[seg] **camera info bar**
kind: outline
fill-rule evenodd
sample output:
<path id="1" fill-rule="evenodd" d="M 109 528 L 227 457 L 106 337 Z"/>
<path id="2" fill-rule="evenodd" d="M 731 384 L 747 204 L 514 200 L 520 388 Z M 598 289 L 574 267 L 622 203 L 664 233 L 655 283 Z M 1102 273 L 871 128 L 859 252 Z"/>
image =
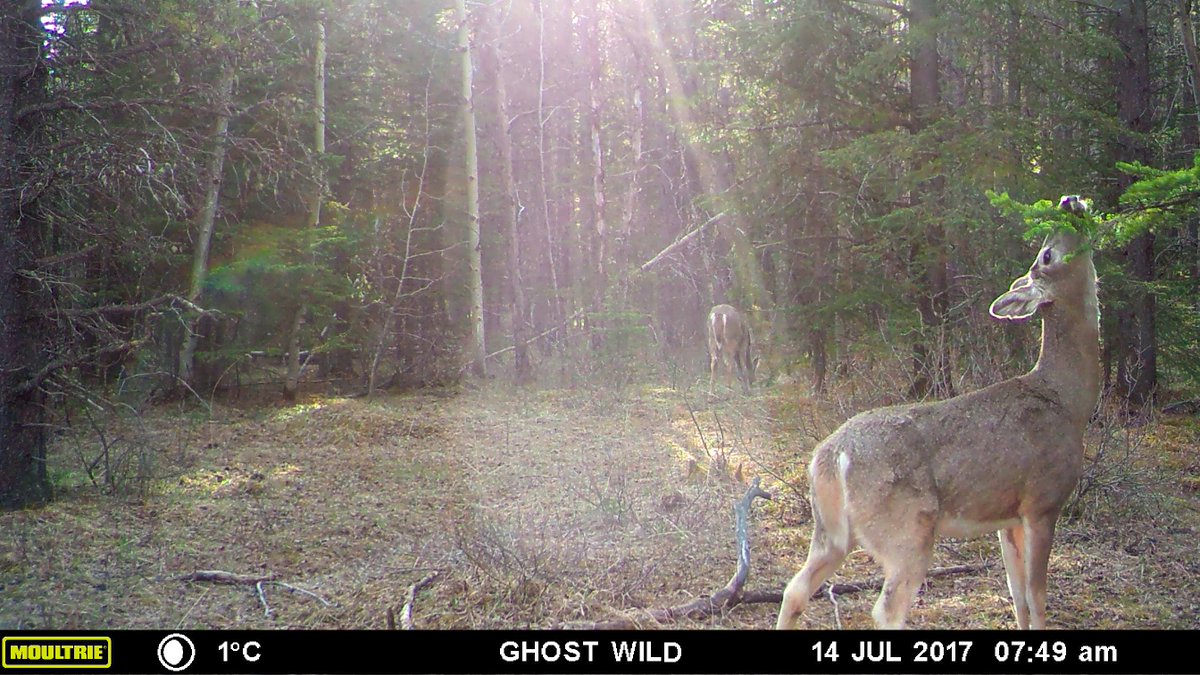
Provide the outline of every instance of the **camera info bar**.
<path id="1" fill-rule="evenodd" d="M 425 673 L 860 673 L 1088 673 L 1196 673 L 1200 631 L 696 631 L 342 631 L 139 630 L 133 631 L 0 631 L 3 651 L 0 673 L 224 673 L 261 674 L 304 673 L 324 674 Z"/>

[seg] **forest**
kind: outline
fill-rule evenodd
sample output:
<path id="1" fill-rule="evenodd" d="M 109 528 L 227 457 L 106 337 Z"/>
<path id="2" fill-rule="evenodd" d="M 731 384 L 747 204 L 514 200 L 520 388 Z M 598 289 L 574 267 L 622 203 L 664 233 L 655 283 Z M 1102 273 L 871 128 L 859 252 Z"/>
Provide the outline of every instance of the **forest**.
<path id="1" fill-rule="evenodd" d="M 1083 476 L 1067 501 L 1050 565 L 1049 623 L 1070 628 L 1194 628 L 1200 583 L 1200 137 L 1200 66 L 1191 0 L 19 0 L 0 11 L 0 628 L 160 627 L 463 628 L 589 626 L 769 627 L 784 583 L 801 566 L 814 523 L 806 467 L 813 447 L 852 415 L 878 406 L 945 400 L 1028 371 L 1040 355 L 1039 325 L 993 321 L 988 305 L 1029 269 L 1044 233 L 1046 205 L 1077 194 L 1089 205 L 1099 289 L 1100 401 L 1087 423 Z M 909 621 L 918 627 L 1015 627 L 999 550 L 991 538 L 942 544 Z M 868 627 L 878 569 L 859 552 L 803 620 L 810 627 Z M 710 373 L 709 309 L 736 306 L 752 339 L 754 386 Z M 752 586 L 702 610 L 666 611 L 720 590 L 738 563 L 731 507 L 759 481 L 772 497 L 754 503 Z"/>

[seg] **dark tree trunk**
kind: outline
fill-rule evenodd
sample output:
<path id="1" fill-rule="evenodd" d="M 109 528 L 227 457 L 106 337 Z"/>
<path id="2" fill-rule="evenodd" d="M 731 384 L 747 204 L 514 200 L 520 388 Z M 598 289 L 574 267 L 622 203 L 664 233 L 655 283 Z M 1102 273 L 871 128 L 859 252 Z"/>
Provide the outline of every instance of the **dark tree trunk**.
<path id="1" fill-rule="evenodd" d="M 6 3 L 0 13 L 0 508 L 15 508 L 41 503 L 51 496 L 45 466 L 45 430 L 41 425 L 43 410 L 41 389 L 30 380 L 45 366 L 41 341 L 49 332 L 39 311 L 45 288 L 20 274 L 43 251 L 37 204 L 21 202 L 28 164 L 39 135 L 40 115 L 33 114 L 18 122 L 17 110 L 39 99 L 46 72 L 39 53 L 40 27 L 36 13 L 39 2 Z"/>
<path id="2" fill-rule="evenodd" d="M 913 380 L 909 393 L 910 397 L 919 399 L 931 395 L 940 398 L 954 396 L 954 390 L 948 349 L 943 338 L 948 304 L 948 278 L 943 225 L 932 215 L 941 212 L 940 204 L 944 190 L 944 177 L 938 176 L 921 183 L 914 192 L 915 212 L 926 214 L 928 218 L 912 252 L 913 270 L 917 287 L 916 303 L 922 324 L 922 334 L 913 347 Z M 911 83 L 912 133 L 922 133 L 936 116 L 941 97 L 939 71 L 938 40 L 935 25 L 939 12 L 937 0 L 914 0 L 910 4 L 910 30 L 913 49 L 910 72 Z M 918 161 L 917 169 L 935 159 L 936 150 L 927 152 Z"/>
<path id="3" fill-rule="evenodd" d="M 507 250 L 507 267 L 514 352 L 514 375 L 517 382 L 525 382 L 530 378 L 531 368 L 525 336 L 525 314 L 526 303 L 522 278 L 522 259 L 516 185 L 513 168 L 513 149 L 509 133 L 505 71 L 499 43 L 503 34 L 501 17 L 502 5 L 496 5 L 490 9 L 489 35 L 484 47 L 482 57 L 483 67 L 493 85 L 493 126 L 501 179 L 501 227 L 508 237 Z"/>
<path id="4" fill-rule="evenodd" d="M 1157 344 L 1155 322 L 1155 297 L 1146 285 L 1155 279 L 1154 234 L 1148 232 L 1131 241 L 1119 255 L 1130 281 L 1124 302 L 1118 302 L 1116 348 L 1112 357 L 1116 359 L 1116 389 L 1131 407 L 1139 407 L 1152 402 L 1157 386 Z M 1113 154 L 1116 160 L 1149 163 L 1150 155 L 1145 136 L 1152 130 L 1150 48 L 1147 6 L 1145 0 L 1121 0 L 1111 18 L 1111 31 L 1121 51 L 1110 62 L 1116 98 L 1118 117 L 1125 130 L 1116 140 Z M 1118 175 L 1111 198 L 1113 203 L 1132 181 L 1129 176 Z"/>

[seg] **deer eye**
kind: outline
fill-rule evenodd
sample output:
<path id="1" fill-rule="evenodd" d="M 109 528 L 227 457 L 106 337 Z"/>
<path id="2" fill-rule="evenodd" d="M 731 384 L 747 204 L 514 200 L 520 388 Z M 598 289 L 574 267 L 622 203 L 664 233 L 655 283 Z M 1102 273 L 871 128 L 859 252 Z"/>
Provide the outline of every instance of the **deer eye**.
<path id="1" fill-rule="evenodd" d="M 1051 249 L 1047 248 L 1043 253 L 1042 258 L 1042 265 L 1049 265 L 1052 261 L 1053 256 Z"/>

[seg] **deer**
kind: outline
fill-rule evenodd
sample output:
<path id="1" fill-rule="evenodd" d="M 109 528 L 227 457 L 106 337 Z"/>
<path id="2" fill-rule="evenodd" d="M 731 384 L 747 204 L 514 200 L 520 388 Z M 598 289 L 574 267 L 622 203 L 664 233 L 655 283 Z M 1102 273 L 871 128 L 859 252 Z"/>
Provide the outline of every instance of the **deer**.
<path id="1" fill-rule="evenodd" d="M 1096 273 L 1090 247 L 1080 234 L 1060 226 L 1046 237 L 1030 269 L 989 305 L 991 317 L 1019 323 L 1040 312 L 1042 324 L 1040 355 L 1030 372 L 950 399 L 873 409 L 854 416 L 816 446 L 808 469 L 814 528 L 806 562 L 786 586 L 775 627 L 793 628 L 815 590 L 835 572 L 849 552 L 860 546 L 883 568 L 885 581 L 871 614 L 877 628 L 903 628 L 929 567 L 938 538 L 967 538 L 997 531 L 1016 623 L 1020 629 L 1045 629 L 1049 556 L 1059 513 L 1083 473 L 1084 432 L 1100 394 L 1099 310 Z M 1064 212 L 1083 213 L 1088 206 L 1076 196 L 1064 196 L 1058 205 Z"/>
<path id="2" fill-rule="evenodd" d="M 752 357 L 752 341 L 750 327 L 745 317 L 733 306 L 726 304 L 720 304 L 713 307 L 708 314 L 707 329 L 708 350 L 710 358 L 710 378 L 709 395 L 713 394 L 718 366 L 724 365 L 731 387 L 734 369 L 747 394 L 753 385 L 758 360 Z"/>

